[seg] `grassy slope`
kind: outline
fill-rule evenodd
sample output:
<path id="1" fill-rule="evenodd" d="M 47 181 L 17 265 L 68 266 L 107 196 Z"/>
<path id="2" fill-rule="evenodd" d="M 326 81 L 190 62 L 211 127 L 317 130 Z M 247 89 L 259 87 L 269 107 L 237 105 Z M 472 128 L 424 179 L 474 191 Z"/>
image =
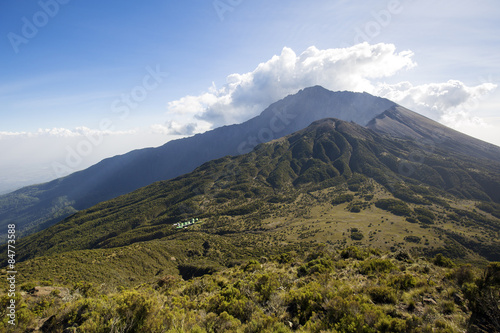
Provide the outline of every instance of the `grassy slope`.
<path id="1" fill-rule="evenodd" d="M 62 298 L 56 295 L 41 299 L 25 295 L 25 327 L 36 327 L 39 319 L 55 314 L 46 326 L 55 333 L 72 324 L 87 329 L 112 323 L 126 331 L 147 327 L 146 331 L 169 329 L 235 331 L 288 331 L 289 325 L 307 331 L 332 330 L 323 323 L 338 324 L 340 331 L 351 325 L 367 325 L 371 330 L 452 332 L 462 330 L 470 313 L 463 305 L 451 304 L 456 292 L 461 298 L 469 292 L 453 281 L 453 271 L 431 266 L 423 259 L 401 263 L 391 255 L 365 250 L 360 251 L 376 256 L 365 263 L 366 257 L 345 260 L 339 251 L 353 245 L 389 250 L 393 253 L 434 254 L 441 252 L 461 260 L 486 265 L 486 259 L 499 259 L 499 207 L 495 202 L 480 203 L 479 199 L 489 200 L 488 189 L 475 180 L 479 175 L 494 185 L 498 176 L 494 162 L 479 164 L 455 155 L 439 152 L 426 156 L 424 162 L 411 164 L 415 171 L 405 177 L 393 171 L 417 148 L 410 142 L 382 138 L 353 124 L 326 121 L 286 138 L 260 146 L 250 154 L 234 158 L 228 157 L 207 163 L 192 173 L 167 182 L 160 182 L 78 213 L 53 227 L 23 239 L 18 245 L 17 283 L 25 288 L 33 283 L 74 287 L 71 295 Z M 289 279 L 286 295 L 274 287 L 263 297 L 263 290 L 254 279 L 269 273 Z M 402 291 L 392 284 L 405 272 L 417 279 L 415 286 Z M 198 216 L 202 223 L 182 230 L 176 229 L 172 223 Z M 390 271 L 370 271 L 379 259 L 391 262 Z M 395 294 L 388 304 L 376 303 L 377 287 L 381 294 Z M 264 269 L 248 269 L 246 265 L 252 259 L 262 260 Z M 283 311 L 275 314 L 269 304 L 272 295 Z M 325 243 L 329 251 L 319 256 L 314 248 Z M 176 281 L 172 290 L 157 286 L 171 280 Z M 345 304 L 328 305 L 336 297 L 349 301 Z M 293 250 L 299 256 L 289 263 L 285 258 Z M 138 290 L 120 291 L 122 287 L 141 286 Z M 200 277 L 189 282 L 182 282 L 180 278 Z M 4 285 L 6 271 L 2 269 L 0 279 Z M 359 311 L 339 312 L 338 307 Z M 313 261 L 326 255 L 325 261 Z M 434 279 L 440 279 L 437 285 L 430 283 Z M 306 311 L 308 304 L 317 307 Z M 478 306 L 471 300 L 470 307 Z"/>
<path id="2" fill-rule="evenodd" d="M 463 332 L 468 327 L 473 333 L 482 330 L 492 332 L 500 328 L 495 321 L 499 314 L 493 303 L 498 302 L 498 289 L 500 285 L 500 265 L 494 263 L 485 271 L 468 266 L 455 267 L 449 259 L 437 257 L 433 260 L 410 256 L 403 251 L 392 254 L 374 250 L 351 247 L 339 251 L 327 246 L 318 246 L 301 255 L 292 251 L 248 261 L 230 268 L 186 281 L 175 275 L 158 274 L 153 281 L 130 288 L 114 288 L 102 283 L 79 282 L 63 286 L 58 285 L 31 289 L 40 282 L 22 284 L 24 291 L 18 298 L 17 327 L 11 332 L 20 332 L 36 328 L 56 333 L 69 328 L 84 332 L 323 332 Z M 5 309 L 9 297 L 0 294 L 0 309 Z M 3 314 L 0 327 L 8 327 L 7 317 Z"/>
<path id="3" fill-rule="evenodd" d="M 110 249 L 126 248 L 129 256 L 144 256 L 132 245 L 150 241 L 166 245 L 160 248 L 164 257 L 193 257 L 191 246 L 198 247 L 209 237 L 221 249 L 231 246 L 234 250 L 221 252 L 231 253 L 237 258 L 246 258 L 298 243 L 309 244 L 320 242 L 339 245 L 362 244 L 386 249 L 415 248 L 432 255 L 439 252 L 469 260 L 500 260 L 499 229 L 498 204 L 490 202 L 491 209 L 476 210 L 477 199 L 488 199 L 488 190 L 473 179 L 478 174 L 496 184 L 499 166 L 490 161 L 478 164 L 459 156 L 437 150 L 418 164 L 407 159 L 417 147 L 412 142 L 383 138 L 357 125 L 334 120 L 325 120 L 287 137 L 257 147 L 252 153 L 236 157 L 228 157 L 206 163 L 194 172 L 170 181 L 160 182 L 77 213 L 54 226 L 21 240 L 16 246 L 18 262 L 39 257 L 35 274 L 65 275 L 76 257 L 93 268 L 89 272 L 102 270 L 106 275 L 106 265 L 92 265 L 96 258 L 109 256 Z M 390 212 L 377 207 L 380 200 L 394 197 L 404 201 L 402 210 Z M 204 220 L 200 226 L 179 231 L 170 224 L 196 216 Z M 343 194 L 353 194 L 352 202 L 332 206 L 332 200 Z M 207 265 L 228 265 L 227 256 L 210 256 Z M 406 176 L 394 172 L 402 162 L 412 166 L 414 171 Z M 144 265 L 155 268 L 160 265 L 155 257 L 145 256 Z M 51 263 L 50 256 L 66 254 L 73 253 L 57 265 Z M 127 270 L 116 264 L 122 278 L 116 282 L 125 283 Z M 352 239 L 353 228 L 363 235 L 361 240 Z M 180 251 L 175 244 L 181 239 L 186 243 Z M 425 218 L 418 210 L 428 211 L 432 218 Z M 243 252 L 249 239 L 256 244 Z M 92 273 L 85 273 L 85 279 L 89 279 Z M 356 206 L 360 212 L 351 212 Z M 31 265 L 34 261 L 28 261 L 24 265 Z"/>

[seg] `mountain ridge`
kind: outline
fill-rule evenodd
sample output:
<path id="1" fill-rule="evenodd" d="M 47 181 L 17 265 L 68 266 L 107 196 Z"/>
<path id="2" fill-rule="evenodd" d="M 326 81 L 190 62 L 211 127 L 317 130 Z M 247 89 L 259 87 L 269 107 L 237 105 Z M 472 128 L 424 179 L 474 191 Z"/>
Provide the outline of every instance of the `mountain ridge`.
<path id="1" fill-rule="evenodd" d="M 470 247 L 483 256 L 500 259 L 500 247 L 494 239 L 484 238 L 484 245 L 473 239 L 454 234 L 454 230 L 439 225 L 453 226 L 455 219 L 468 228 L 472 226 L 488 234 L 500 232 L 500 219 L 457 206 L 453 209 L 450 204 L 459 200 L 492 201 L 490 196 L 500 191 L 500 163 L 486 160 L 479 165 L 474 157 L 468 159 L 445 148 L 437 148 L 421 162 L 411 162 L 411 153 L 420 146 L 412 141 L 382 136 L 371 130 L 351 122 L 328 118 L 314 122 L 308 127 L 277 140 L 259 145 L 250 153 L 233 157 L 228 156 L 205 163 L 192 172 L 167 181 L 161 181 L 79 212 L 49 228 L 19 240 L 17 247 L 19 261 L 36 256 L 58 254 L 69 251 L 119 247 L 150 240 L 174 237 L 178 234 L 172 224 L 194 216 L 206 220 L 202 227 L 206 233 L 221 235 L 228 233 L 242 236 L 261 229 L 278 205 L 285 203 L 294 211 L 305 201 L 315 205 L 319 204 L 310 193 L 325 190 L 333 196 L 345 193 L 346 186 L 359 197 L 348 210 L 355 214 L 366 210 L 366 223 L 375 223 L 384 209 L 411 219 L 412 222 L 398 221 L 409 225 L 420 220 L 423 226 L 437 228 L 435 232 L 458 243 L 462 249 Z M 401 162 L 411 165 L 416 171 L 408 175 L 399 174 L 398 166 Z M 476 174 L 481 174 L 487 182 L 481 183 L 476 180 Z M 346 215 L 347 222 L 357 215 Z M 442 209 L 449 212 L 443 215 Z M 286 218 L 286 214 L 278 218 Z"/>
<path id="2" fill-rule="evenodd" d="M 249 152 L 257 145 L 283 136 L 302 129 L 317 120 L 337 115 L 342 117 L 347 121 L 353 121 L 379 134 L 393 136 L 402 139 L 418 139 L 420 146 L 413 151 L 424 156 L 443 144 L 456 153 L 495 160 L 500 160 L 500 148 L 462 134 L 404 108 L 391 101 L 365 93 L 343 92 L 331 92 L 319 86 L 314 86 L 300 91 L 272 104 L 259 115 L 241 124 L 229 125 L 187 138 L 171 141 L 160 147 L 135 150 L 126 154 L 107 159 L 86 169 L 48 183 L 27 187 L 6 195 L 0 196 L 0 218 L 2 224 L 17 223 L 21 235 L 44 229 L 70 215 L 104 201 L 132 191 L 160 180 L 170 179 L 193 170 L 204 162 L 228 155 L 238 155 Z M 420 127 L 420 134 L 414 131 Z M 496 201 L 500 195 L 494 196 Z"/>
<path id="3" fill-rule="evenodd" d="M 375 115 L 381 113 L 394 103 L 388 100 L 367 94 L 348 92 L 331 92 L 319 86 L 314 86 L 300 91 L 272 104 L 259 115 L 241 124 L 226 126 L 187 138 L 174 140 L 156 148 L 147 148 L 106 159 L 86 169 L 47 183 L 23 188 L 12 193 L 0 196 L 0 216 L 1 226 L 16 222 L 20 232 L 27 229 L 32 232 L 51 225 L 69 215 L 98 203 L 126 193 L 160 180 L 170 179 L 193 170 L 204 162 L 228 155 L 236 155 L 248 152 L 256 145 L 291 133 L 307 126 L 313 121 L 337 113 L 350 114 L 351 121 L 357 113 L 362 115 L 359 121 L 366 122 Z M 0 235 L 6 236 L 5 231 L 0 231 Z"/>
<path id="4" fill-rule="evenodd" d="M 387 110 L 372 119 L 366 126 L 376 132 L 390 135 L 401 138 L 423 141 L 423 144 L 433 146 L 445 144 L 449 148 L 456 152 L 471 156 L 483 158 L 487 158 L 500 161 L 500 147 L 486 142 L 452 129 L 434 121 L 424 116 L 409 110 L 401 106 L 394 106 Z"/>

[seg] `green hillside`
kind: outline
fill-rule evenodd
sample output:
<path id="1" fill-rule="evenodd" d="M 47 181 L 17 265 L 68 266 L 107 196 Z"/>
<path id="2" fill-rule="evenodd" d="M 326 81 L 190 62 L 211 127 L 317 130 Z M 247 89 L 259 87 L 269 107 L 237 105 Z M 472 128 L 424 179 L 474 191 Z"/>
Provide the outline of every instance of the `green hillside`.
<path id="1" fill-rule="evenodd" d="M 286 331 L 299 329 L 303 331 L 350 331 L 345 327 L 366 327 L 365 331 L 432 332 L 460 332 L 469 321 L 480 320 L 492 324 L 485 313 L 474 315 L 483 286 L 478 268 L 471 269 L 468 288 L 453 279 L 454 269 L 429 266 L 426 258 L 437 258 L 438 266 L 473 264 L 477 267 L 488 267 L 488 261 L 500 261 L 500 205 L 497 200 L 500 189 L 500 162 L 467 157 L 438 147 L 426 152 L 418 142 L 382 136 L 358 125 L 333 119 L 325 119 L 289 136 L 260 145 L 246 155 L 227 157 L 203 164 L 193 172 L 169 181 L 159 182 L 77 213 L 49 228 L 19 240 L 16 246 L 17 278 L 26 290 L 35 285 L 74 289 L 70 298 L 48 297 L 39 312 L 27 313 L 27 327 L 36 326 L 36 320 L 53 316 L 46 331 L 57 332 L 69 326 L 88 327 L 104 324 L 103 332 L 126 331 L 164 331 L 235 332 Z M 273 315 L 266 309 L 275 290 L 263 292 L 254 280 L 245 285 L 236 283 L 275 270 L 289 279 L 288 289 L 297 291 L 282 299 L 283 313 Z M 345 305 L 326 305 L 337 297 L 346 298 L 357 310 L 336 315 L 327 308 Z M 415 288 L 400 290 L 396 282 L 406 272 L 415 278 Z M 197 281 L 208 287 L 188 297 L 184 292 L 193 283 L 185 280 Z M 194 224 L 181 228 L 175 224 L 198 218 Z M 393 295 L 389 301 L 376 301 L 379 294 Z M 32 298 L 25 294 L 26 309 L 33 309 Z M 156 322 L 158 310 L 171 321 Z M 257 265 L 253 277 L 248 277 L 248 265 Z M 398 253 L 417 258 L 409 264 Z M 469 301 L 454 302 L 454 292 Z M 330 254 L 325 257 L 317 253 L 318 245 Z M 431 311 L 422 297 L 432 297 Z M 339 286 L 329 280 L 344 276 Z M 161 289 L 173 281 L 175 286 L 169 291 Z M 234 312 L 233 299 L 243 312 Z M 323 318 L 331 318 L 332 326 L 325 325 Z M 166 306 L 174 312 L 168 314 L 161 312 Z M 428 319 L 421 319 L 426 310 L 430 312 Z M 180 328 L 178 320 L 185 321 L 187 326 Z M 297 259 L 285 259 L 292 252 Z M 112 321 L 119 325 L 109 330 Z M 210 290 L 211 282 L 219 287 Z"/>
<path id="2" fill-rule="evenodd" d="M 89 208 L 100 202 L 106 201 L 161 180 L 167 180 L 192 171 L 205 162 L 228 155 L 237 155 L 251 151 L 257 143 L 261 143 L 290 134 L 306 127 L 316 120 L 333 117 L 365 125 L 373 118 L 393 106 L 394 102 L 365 93 L 343 92 L 333 92 L 317 85 L 300 91 L 272 104 L 259 115 L 240 124 L 222 127 L 189 137 L 170 141 L 159 147 L 134 150 L 126 154 L 108 158 L 86 169 L 43 184 L 28 186 L 11 193 L 0 196 L 0 243 L 4 243 L 7 236 L 7 224 L 16 223 L 19 235 L 24 236 L 49 227 L 77 211 Z M 260 134 L 263 128 L 268 128 L 272 124 L 272 135 L 264 137 Z M 249 140 L 257 136 L 259 140 Z"/>
<path id="3" fill-rule="evenodd" d="M 383 137 L 352 123 L 329 119 L 315 123 L 306 129 L 281 139 L 260 145 L 251 153 L 236 157 L 227 157 L 206 163 L 191 173 L 173 180 L 157 183 L 75 214 L 52 227 L 20 240 L 17 245 L 18 261 L 82 250 L 112 249 L 153 240 L 161 240 L 168 244 L 191 233 L 216 237 L 218 243 L 228 241 L 235 246 L 251 235 L 267 244 L 261 249 L 290 244 L 322 242 L 341 245 L 356 243 L 384 248 L 416 248 L 425 253 L 435 254 L 439 251 L 456 258 L 500 260 L 498 233 L 500 229 L 499 204 L 491 200 L 498 189 L 499 164 L 488 160 L 478 163 L 465 157 L 437 150 L 425 156 L 422 163 L 408 161 L 419 147 L 415 143 Z M 174 228 L 173 224 L 196 216 L 201 222 L 185 229 Z M 415 171 L 404 176 L 397 172 L 403 163 Z M 354 236 L 350 234 L 352 228 L 359 229 Z"/>
<path id="4" fill-rule="evenodd" d="M 186 281 L 176 275 L 158 273 L 154 281 L 140 284 L 133 288 L 113 287 L 101 282 L 79 281 L 64 285 L 53 285 L 53 281 L 35 281 L 21 285 L 23 292 L 16 299 L 19 306 L 17 326 L 11 330 L 4 312 L 9 300 L 5 295 L 0 297 L 2 317 L 0 326 L 4 331 L 17 332 L 31 331 L 46 332 L 308 332 L 462 332 L 497 332 L 500 327 L 497 322 L 500 281 L 500 264 L 493 263 L 481 270 L 468 265 L 456 266 L 451 260 L 439 255 L 432 259 L 413 257 L 403 250 L 392 254 L 378 250 L 349 247 L 342 250 L 333 250 L 328 246 L 320 245 L 302 254 L 295 251 L 284 252 L 279 255 L 263 256 L 256 260 L 248 260 L 238 265 Z"/>

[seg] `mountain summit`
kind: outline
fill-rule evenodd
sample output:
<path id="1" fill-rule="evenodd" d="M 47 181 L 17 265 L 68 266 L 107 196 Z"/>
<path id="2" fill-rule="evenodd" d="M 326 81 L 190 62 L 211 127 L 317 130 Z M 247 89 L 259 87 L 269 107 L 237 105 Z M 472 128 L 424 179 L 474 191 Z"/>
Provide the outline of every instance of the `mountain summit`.
<path id="1" fill-rule="evenodd" d="M 459 251 L 460 256 L 468 256 L 466 248 L 490 260 L 500 260 L 500 245 L 491 235 L 500 232 L 500 162 L 484 159 L 478 163 L 478 159 L 458 154 L 445 147 L 438 147 L 419 161 L 414 160 L 414 153 L 420 149 L 418 142 L 385 136 L 357 124 L 331 118 L 316 121 L 306 128 L 279 139 L 259 145 L 247 154 L 213 160 L 202 165 L 192 172 L 168 181 L 161 181 L 79 212 L 45 230 L 21 239 L 16 247 L 19 260 L 79 250 L 118 248 L 140 242 L 177 239 L 185 235 L 171 224 L 196 217 L 205 222 L 197 230 L 206 235 L 229 235 L 234 240 L 244 238 L 254 233 L 273 239 L 282 231 L 295 228 L 318 229 L 318 234 L 303 236 L 308 240 L 338 242 L 346 236 L 324 232 L 322 222 L 339 222 L 338 231 L 355 226 L 368 234 L 374 225 L 385 233 L 378 236 L 380 247 L 399 246 L 405 235 L 424 237 L 435 240 L 435 244 L 415 245 L 421 250 L 432 251 L 434 245 L 439 245 L 442 251 Z M 297 243 L 296 234 L 292 232 L 286 242 Z M 390 218 L 391 224 L 381 225 L 380 217 Z M 401 172 L 401 165 L 413 172 Z M 472 209 L 476 203 L 483 213 Z"/>
<path id="2" fill-rule="evenodd" d="M 226 126 L 187 138 L 171 141 L 160 147 L 136 150 L 126 154 L 106 159 L 84 170 L 50 182 L 39 185 L 29 186 L 0 197 L 0 226 L 6 226 L 1 230 L 7 230 L 6 225 L 15 222 L 20 230 L 28 233 L 45 228 L 75 212 L 134 190 L 160 180 L 166 180 L 190 172 L 203 163 L 228 155 L 236 155 L 249 152 L 257 145 L 289 134 L 306 127 L 314 121 L 324 118 L 333 117 L 365 125 L 373 118 L 396 104 L 386 99 L 375 97 L 366 93 L 340 92 L 329 91 L 319 86 L 304 89 L 271 105 L 258 116 L 241 124 Z M 0 231 L 0 235 L 6 231 Z"/>
<path id="3" fill-rule="evenodd" d="M 30 186 L 0 197 L 0 217 L 1 225 L 5 226 L 10 223 L 17 223 L 19 231 L 27 234 L 47 227 L 80 210 L 88 208 L 98 203 L 132 191 L 157 181 L 170 179 L 189 172 L 205 162 L 228 155 L 238 155 L 250 152 L 256 146 L 298 131 L 323 118 L 334 118 L 355 123 L 381 134 L 420 142 L 420 148 L 413 153 L 422 151 L 422 145 L 426 145 L 423 153 L 432 152 L 439 148 L 446 148 L 455 153 L 473 157 L 500 161 L 500 148 L 458 132 L 402 107 L 391 101 L 365 93 L 343 92 L 332 92 L 317 85 L 300 91 L 272 104 L 258 116 L 241 124 L 226 126 L 187 138 L 171 141 L 160 147 L 136 150 L 126 154 L 106 159 L 87 169 L 45 184 Z"/>

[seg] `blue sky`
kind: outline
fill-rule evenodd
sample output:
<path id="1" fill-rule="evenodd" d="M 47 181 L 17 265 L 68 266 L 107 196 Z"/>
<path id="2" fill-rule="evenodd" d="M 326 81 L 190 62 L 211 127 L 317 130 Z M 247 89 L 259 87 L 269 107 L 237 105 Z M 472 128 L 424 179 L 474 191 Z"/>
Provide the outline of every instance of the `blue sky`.
<path id="1" fill-rule="evenodd" d="M 51 179 L 86 167 L 104 158 L 142 147 L 157 146 L 167 141 L 226 124 L 243 121 L 259 113 L 270 103 L 308 85 L 321 84 L 330 89 L 365 91 L 390 98 L 401 104 L 452 127 L 500 146 L 500 96 L 497 87 L 500 75 L 500 7 L 497 1 L 416 1 L 408 0 L 360 1 L 265 1 L 261 0 L 171 1 L 109 1 L 45 0 L 29 2 L 6 0 L 0 4 L 0 172 L 0 192 L 20 186 Z M 68 153 L 80 149 L 84 153 L 68 164 Z M 90 136 L 95 138 L 90 147 L 81 142 Z"/>

